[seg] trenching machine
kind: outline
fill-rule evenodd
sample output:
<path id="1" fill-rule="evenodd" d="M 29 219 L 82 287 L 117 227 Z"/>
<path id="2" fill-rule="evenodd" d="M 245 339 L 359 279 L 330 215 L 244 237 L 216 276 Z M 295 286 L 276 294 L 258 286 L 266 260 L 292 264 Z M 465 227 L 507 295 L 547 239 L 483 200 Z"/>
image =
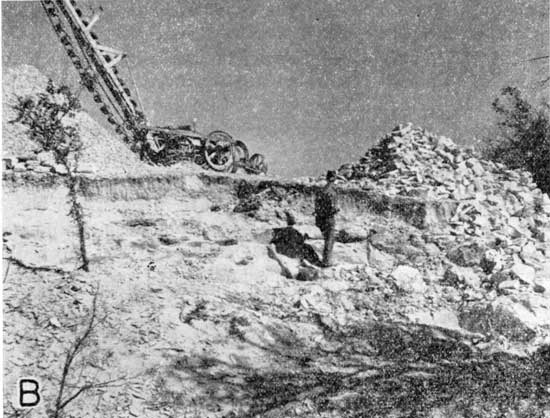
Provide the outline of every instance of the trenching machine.
<path id="1" fill-rule="evenodd" d="M 205 135 L 195 130 L 195 123 L 181 126 L 150 126 L 144 113 L 139 94 L 134 82 L 133 90 L 137 93 L 137 102 L 132 96 L 130 88 L 125 84 L 117 67 L 127 57 L 124 52 L 100 43 L 97 35 L 92 29 L 99 19 L 101 10 L 84 13 L 74 0 L 40 0 L 53 28 L 79 75 L 82 84 L 92 95 L 93 100 L 98 103 L 100 111 L 106 116 L 107 120 L 141 158 L 152 164 L 167 165 L 186 160 L 220 172 L 236 172 L 240 168 L 248 173 L 259 174 L 267 174 L 267 164 L 262 154 L 249 155 L 247 146 L 224 131 L 217 130 Z"/>

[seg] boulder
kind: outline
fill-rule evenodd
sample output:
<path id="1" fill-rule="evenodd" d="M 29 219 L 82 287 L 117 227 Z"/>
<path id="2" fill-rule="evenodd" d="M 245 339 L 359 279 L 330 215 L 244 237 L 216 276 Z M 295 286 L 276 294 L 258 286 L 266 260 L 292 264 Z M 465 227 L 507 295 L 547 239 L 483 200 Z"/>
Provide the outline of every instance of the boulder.
<path id="1" fill-rule="evenodd" d="M 535 200 L 535 204 L 539 207 L 540 211 L 545 214 L 550 215 L 550 198 L 547 194 L 543 194 Z"/>
<path id="2" fill-rule="evenodd" d="M 254 240 L 255 241 L 259 243 L 266 244 L 270 244 L 274 236 L 274 232 L 272 228 L 271 228 L 263 230 L 252 232 L 252 236 Z"/>
<path id="3" fill-rule="evenodd" d="M 463 287 L 467 286 L 473 288 L 479 288 L 481 284 L 481 281 L 477 274 L 470 268 L 465 267 L 451 266 L 445 272 L 443 278 L 444 283 L 450 285 L 454 287 Z"/>
<path id="4" fill-rule="evenodd" d="M 512 277 L 517 279 L 522 283 L 530 285 L 534 285 L 535 275 L 535 269 L 531 266 L 518 262 L 516 262 L 512 267 L 510 271 Z"/>
<path id="5" fill-rule="evenodd" d="M 294 304 L 295 307 L 306 310 L 316 312 L 322 315 L 329 315 L 332 311 L 332 307 L 327 301 L 326 295 L 323 289 L 319 287 L 313 286 L 308 293 L 300 297 Z"/>
<path id="6" fill-rule="evenodd" d="M 66 175 L 68 174 L 68 170 L 67 169 L 64 165 L 60 164 L 56 164 L 54 168 L 56 173 L 62 175 Z"/>
<path id="7" fill-rule="evenodd" d="M 521 249 L 521 251 L 519 255 L 522 261 L 526 264 L 533 267 L 537 267 L 541 265 L 545 260 L 545 256 L 537 248 L 533 241 L 528 241 Z M 542 229 L 533 228 L 535 237 L 540 238 L 540 230 Z"/>
<path id="8" fill-rule="evenodd" d="M 517 280 L 504 280 L 498 284 L 498 288 L 501 293 L 509 294 L 512 291 L 516 291 L 520 289 L 520 282 Z"/>
<path id="9" fill-rule="evenodd" d="M 183 178 L 183 189 L 188 192 L 198 192 L 203 190 L 204 188 L 204 184 L 201 180 L 197 175 L 188 175 Z"/>
<path id="10" fill-rule="evenodd" d="M 466 161 L 466 165 L 468 166 L 475 176 L 480 177 L 481 177 L 485 174 L 485 170 L 484 169 L 478 160 L 474 158 L 472 158 Z"/>
<path id="11" fill-rule="evenodd" d="M 394 281 L 397 288 L 402 291 L 408 293 L 422 293 L 427 290 L 427 286 L 423 280 L 420 272 L 416 269 L 412 267 L 405 265 L 400 265 L 391 273 L 391 277 Z"/>
<path id="12" fill-rule="evenodd" d="M 469 267 L 479 265 L 485 251 L 478 243 L 472 242 L 473 243 L 464 244 L 457 246 L 453 248 L 447 252 L 447 258 L 455 264 L 462 267 Z"/>
<path id="13" fill-rule="evenodd" d="M 542 270 L 537 271 L 535 277 L 534 281 L 535 291 L 541 293 L 550 292 L 550 263 L 543 264 Z"/>
<path id="14" fill-rule="evenodd" d="M 20 162 L 17 163 L 13 165 L 13 170 L 16 172 L 23 172 L 27 171 L 27 168 L 25 164 Z"/>
<path id="15" fill-rule="evenodd" d="M 497 250 L 492 249 L 486 251 L 483 256 L 481 260 L 480 265 L 485 274 L 490 274 L 493 272 L 497 272 L 501 270 L 503 266 L 502 253 Z"/>
<path id="16" fill-rule="evenodd" d="M 33 171 L 40 173 L 50 173 L 53 171 L 53 167 L 47 166 L 38 166 L 34 168 Z"/>
<path id="17" fill-rule="evenodd" d="M 435 148 L 444 150 L 449 151 L 456 149 L 456 145 L 453 140 L 447 137 L 441 136 L 437 138 L 436 139 L 436 144 Z"/>
<path id="18" fill-rule="evenodd" d="M 37 154 L 37 159 L 40 164 L 44 166 L 54 167 L 56 164 L 55 158 L 53 152 L 49 151 L 43 151 Z"/>
<path id="19" fill-rule="evenodd" d="M 306 239 L 321 240 L 323 239 L 321 232 L 316 226 L 308 224 L 304 224 L 300 225 L 294 225 L 294 228 L 300 232 Z"/>
<path id="20" fill-rule="evenodd" d="M 29 169 L 33 170 L 41 164 L 36 160 L 27 160 L 25 163 L 26 168 Z"/>
<path id="21" fill-rule="evenodd" d="M 412 322 L 426 325 L 436 327 L 444 328 L 454 330 L 459 330 L 460 328 L 459 321 L 457 315 L 453 312 L 447 309 L 440 309 L 433 312 L 425 311 L 417 311 L 407 314 L 407 318 Z"/>
<path id="22" fill-rule="evenodd" d="M 539 241 L 545 243 L 550 242 L 550 228 L 536 227 L 534 227 L 532 231 L 533 233 L 533 237 Z"/>
<path id="23" fill-rule="evenodd" d="M 534 292 L 539 293 L 544 293 L 548 291 L 548 287 L 540 284 L 540 283 L 535 282 L 534 286 L 533 287 Z"/>

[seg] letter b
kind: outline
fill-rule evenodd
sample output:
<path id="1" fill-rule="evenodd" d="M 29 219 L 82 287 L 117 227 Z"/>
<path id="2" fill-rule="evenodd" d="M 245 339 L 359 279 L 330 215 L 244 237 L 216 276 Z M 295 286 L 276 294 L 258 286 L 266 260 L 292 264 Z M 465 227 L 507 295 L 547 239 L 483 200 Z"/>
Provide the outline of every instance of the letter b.
<path id="1" fill-rule="evenodd" d="M 39 392 L 39 383 L 37 380 L 30 378 L 24 378 L 19 380 L 18 391 L 19 389 L 19 398 L 18 396 L 19 406 L 22 407 L 31 408 L 37 406 L 40 402 L 41 398 Z"/>

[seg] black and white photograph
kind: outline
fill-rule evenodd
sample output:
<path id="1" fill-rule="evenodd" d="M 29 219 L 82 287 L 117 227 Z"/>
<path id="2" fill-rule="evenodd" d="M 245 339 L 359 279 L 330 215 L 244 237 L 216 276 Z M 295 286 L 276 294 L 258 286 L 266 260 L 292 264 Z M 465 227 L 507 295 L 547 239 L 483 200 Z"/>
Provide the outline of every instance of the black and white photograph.
<path id="1" fill-rule="evenodd" d="M 16 418 L 550 418 L 550 3 L 542 0 L 1 0 L 2 189 L 2 416 Z"/>

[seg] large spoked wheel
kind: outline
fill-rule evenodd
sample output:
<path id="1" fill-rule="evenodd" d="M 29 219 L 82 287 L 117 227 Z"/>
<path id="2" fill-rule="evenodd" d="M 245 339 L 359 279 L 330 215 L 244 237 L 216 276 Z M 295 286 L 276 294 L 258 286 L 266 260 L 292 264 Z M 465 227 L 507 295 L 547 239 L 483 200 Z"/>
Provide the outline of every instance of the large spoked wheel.
<path id="1" fill-rule="evenodd" d="M 207 135 L 204 144 L 204 150 L 203 155 L 209 167 L 216 171 L 225 172 L 232 169 L 235 159 L 234 142 L 232 137 L 224 131 L 214 131 Z"/>
<path id="2" fill-rule="evenodd" d="M 250 169 L 254 172 L 258 174 L 261 174 L 266 175 L 268 170 L 268 166 L 266 161 L 264 155 L 256 153 L 256 154 L 252 155 L 252 156 L 249 161 Z"/>
<path id="3" fill-rule="evenodd" d="M 238 140 L 233 143 L 234 157 L 234 161 L 233 166 L 231 172 L 236 173 L 239 168 L 245 165 L 249 159 L 249 151 L 245 143 L 239 140 Z"/>

